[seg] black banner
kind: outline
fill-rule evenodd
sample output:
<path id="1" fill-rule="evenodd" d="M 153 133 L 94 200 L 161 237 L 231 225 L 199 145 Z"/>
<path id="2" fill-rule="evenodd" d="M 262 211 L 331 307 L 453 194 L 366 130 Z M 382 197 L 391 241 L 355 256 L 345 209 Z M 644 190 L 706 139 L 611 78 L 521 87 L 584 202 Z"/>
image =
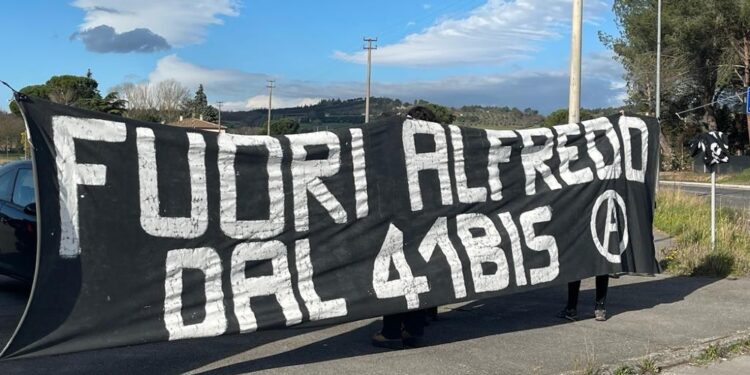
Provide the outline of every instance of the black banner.
<path id="1" fill-rule="evenodd" d="M 322 320 L 341 322 L 461 301 L 491 297 L 616 272 L 657 273 L 651 227 L 659 126 L 654 119 L 616 116 L 549 128 L 515 130 L 483 130 L 410 120 L 322 132 L 274 137 L 219 134 L 141 122 L 54 104 L 34 98 L 20 98 L 19 103 L 32 139 L 39 219 L 38 265 L 31 299 L 23 321 L 2 357 L 42 355 L 149 342 L 220 335 Z"/>

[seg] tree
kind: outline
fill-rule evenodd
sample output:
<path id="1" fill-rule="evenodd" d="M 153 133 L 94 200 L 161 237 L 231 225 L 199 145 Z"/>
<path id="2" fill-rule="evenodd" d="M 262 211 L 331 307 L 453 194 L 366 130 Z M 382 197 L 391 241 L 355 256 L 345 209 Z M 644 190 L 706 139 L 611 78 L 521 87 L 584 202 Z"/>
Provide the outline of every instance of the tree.
<path id="1" fill-rule="evenodd" d="M 569 112 L 568 109 L 559 109 L 552 112 L 547 116 L 545 117 L 544 124 L 545 126 L 549 127 L 557 125 L 566 124 L 568 121 Z"/>
<path id="2" fill-rule="evenodd" d="M 98 89 L 98 83 L 94 78 L 69 75 L 64 75 L 60 76 L 52 76 L 45 84 L 48 91 L 48 96 L 53 102 L 67 105 L 71 105 L 91 109 L 91 103 L 97 99 L 102 99 Z"/>
<path id="3" fill-rule="evenodd" d="M 182 112 L 183 106 L 189 97 L 189 90 L 178 82 L 174 80 L 166 80 L 155 83 L 146 82 L 137 84 L 135 83 L 127 82 L 114 87 L 112 90 L 121 93 L 124 100 L 126 100 L 128 112 L 127 117 L 144 121 L 157 122 L 173 122 L 177 120 Z"/>
<path id="4" fill-rule="evenodd" d="M 4 152 L 14 151 L 20 149 L 22 146 L 20 142 L 20 134 L 25 131 L 23 120 L 18 116 L 0 111 L 0 146 Z"/>
<path id="5" fill-rule="evenodd" d="M 156 107 L 157 109 L 167 121 L 172 121 L 178 117 L 182 108 L 183 104 L 189 97 L 189 90 L 181 84 L 175 80 L 171 79 L 158 82 L 152 86 L 152 94 L 156 103 Z"/>
<path id="6" fill-rule="evenodd" d="M 92 106 L 95 110 L 106 113 L 120 116 L 124 115 L 127 110 L 127 101 L 120 98 L 117 92 L 109 92 L 104 98 L 92 100 Z"/>
<path id="7" fill-rule="evenodd" d="M 545 116 L 544 125 L 547 127 L 551 127 L 557 125 L 567 124 L 569 119 L 569 109 L 558 109 L 549 114 L 546 118 Z M 597 117 L 592 110 L 585 109 L 581 108 L 580 111 L 580 120 L 583 121 L 589 120 Z"/>
<path id="8" fill-rule="evenodd" d="M 26 95 L 41 98 L 49 101 L 49 91 L 46 85 L 31 85 L 25 87 L 20 90 L 20 92 Z M 12 101 L 9 106 L 10 111 L 15 115 L 20 116 L 20 110 L 16 102 Z"/>
<path id="9" fill-rule="evenodd" d="M 92 78 L 89 71 L 86 76 L 63 75 L 51 77 L 44 85 L 33 85 L 22 88 L 20 92 L 27 95 L 37 97 L 61 104 L 118 115 L 122 115 L 126 110 L 126 101 L 119 98 L 116 92 L 108 94 L 103 99 L 98 89 L 98 82 Z M 16 103 L 11 103 L 10 108 L 14 114 L 20 115 L 19 109 Z"/>
<path id="10" fill-rule="evenodd" d="M 196 91 L 193 99 L 184 101 L 183 112 L 187 116 L 196 118 L 202 116 L 203 120 L 211 122 L 216 122 L 218 119 L 218 110 L 214 107 L 208 104 L 208 100 L 202 84 L 200 84 L 198 90 Z"/>
<path id="11" fill-rule="evenodd" d="M 718 34 L 724 37 L 729 46 L 725 51 L 722 67 L 719 71 L 720 84 L 740 89 L 734 91 L 743 91 L 750 87 L 750 3 L 744 0 L 727 0 L 725 1 L 718 1 L 716 5 L 723 29 Z M 750 114 L 746 113 L 745 120 L 748 140 L 750 144 Z"/>
<path id="12" fill-rule="evenodd" d="M 724 64 L 724 55 L 727 44 L 720 31 L 724 22 L 718 5 L 723 2 L 738 2 L 744 0 L 664 0 L 662 16 L 663 49 L 662 72 L 662 100 L 660 144 L 667 163 L 675 159 L 668 136 L 673 140 L 683 138 L 685 131 L 702 123 L 716 124 L 715 106 L 709 105 L 688 114 L 690 125 L 683 122 L 674 113 L 713 102 L 719 88 L 719 72 Z M 600 39 L 611 49 L 625 68 L 628 85 L 628 101 L 633 107 L 646 114 L 655 114 L 655 72 L 657 31 L 656 26 L 656 0 L 615 0 L 613 8 L 621 36 L 615 37 L 601 33 Z"/>
<path id="13" fill-rule="evenodd" d="M 437 122 L 447 125 L 449 124 L 453 124 L 456 119 L 456 117 L 452 109 L 444 106 L 432 103 L 423 100 L 415 101 L 415 105 L 420 105 L 425 107 L 431 110 L 435 114 Z"/>
<path id="14" fill-rule="evenodd" d="M 270 127 L 270 131 L 271 135 L 272 135 L 298 134 L 300 125 L 297 120 L 290 118 L 283 118 L 272 121 Z"/>

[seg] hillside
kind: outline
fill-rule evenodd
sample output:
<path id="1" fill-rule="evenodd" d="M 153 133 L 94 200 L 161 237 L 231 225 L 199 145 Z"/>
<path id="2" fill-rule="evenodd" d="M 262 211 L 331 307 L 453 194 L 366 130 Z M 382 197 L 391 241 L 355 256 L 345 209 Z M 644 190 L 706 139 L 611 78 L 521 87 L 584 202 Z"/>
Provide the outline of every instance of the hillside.
<path id="1" fill-rule="evenodd" d="M 285 118 L 293 118 L 299 121 L 303 129 L 316 129 L 333 128 L 364 123 L 364 98 L 344 100 L 336 99 L 324 100 L 315 105 L 289 108 L 274 109 L 272 115 L 274 119 Z M 267 119 L 267 108 L 248 111 L 222 112 L 222 124 L 232 128 L 251 127 L 255 128 L 265 126 Z M 381 98 L 371 98 L 371 119 L 402 113 L 412 106 L 408 103 L 404 103 L 397 99 Z"/>
<path id="2" fill-rule="evenodd" d="M 300 122 L 300 131 L 311 131 L 349 126 L 364 123 L 364 98 L 342 100 L 338 99 L 324 100 L 315 105 L 299 107 L 277 109 L 273 109 L 273 119 L 292 118 Z M 465 106 L 458 108 L 449 108 L 455 116 L 455 124 L 464 126 L 497 129 L 513 129 L 544 126 L 545 117 L 536 110 L 529 108 L 522 110 L 517 108 L 486 106 Z M 267 109 L 262 109 L 248 111 L 222 112 L 222 124 L 228 126 L 233 132 L 249 134 L 261 132 L 267 122 Z M 421 100 L 412 103 L 390 98 L 371 98 L 371 120 L 406 113 L 413 105 L 428 103 Z M 616 113 L 616 109 L 600 109 L 596 111 L 605 114 Z"/>

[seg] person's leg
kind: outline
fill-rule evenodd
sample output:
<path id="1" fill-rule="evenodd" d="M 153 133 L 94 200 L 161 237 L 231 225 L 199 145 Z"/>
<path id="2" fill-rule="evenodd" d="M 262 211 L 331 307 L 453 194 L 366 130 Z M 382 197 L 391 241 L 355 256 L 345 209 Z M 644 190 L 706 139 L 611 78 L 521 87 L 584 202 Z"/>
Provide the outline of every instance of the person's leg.
<path id="1" fill-rule="evenodd" d="M 403 344 L 409 347 L 417 347 L 421 345 L 423 336 L 426 316 L 426 310 L 419 310 L 413 311 L 404 314 L 404 331 L 402 334 Z"/>
<path id="2" fill-rule="evenodd" d="M 428 322 L 431 320 L 433 321 L 437 321 L 438 319 L 438 306 L 426 309 L 425 308 L 426 313 L 425 314 L 425 321 Z"/>
<path id="3" fill-rule="evenodd" d="M 560 318 L 567 319 L 573 321 L 577 320 L 577 307 L 578 297 L 581 283 L 582 282 L 578 281 L 568 283 L 568 300 L 565 308 L 556 315 Z"/>
<path id="4" fill-rule="evenodd" d="M 426 310 L 417 310 L 404 313 L 404 330 L 412 336 L 423 336 L 424 334 L 425 318 Z"/>
<path id="5" fill-rule="evenodd" d="M 395 314 L 391 315 L 387 315 L 383 316 L 383 327 L 380 332 L 377 333 L 373 336 L 371 341 L 373 346 L 391 349 L 403 349 L 403 344 L 401 334 L 402 325 L 404 318 L 403 314 Z"/>
<path id="6" fill-rule="evenodd" d="M 594 312 L 596 321 L 606 321 L 606 309 L 605 307 L 608 287 L 609 277 L 608 275 L 601 275 L 596 277 L 596 303 Z"/>
<path id="7" fill-rule="evenodd" d="M 596 277 L 596 308 L 604 308 L 606 301 L 608 288 L 609 276 L 607 275 L 601 275 Z"/>
<path id="8" fill-rule="evenodd" d="M 406 313 L 402 313 L 398 314 L 388 315 L 383 316 L 383 327 L 381 332 L 385 338 L 390 339 L 401 339 L 402 324 L 404 324 L 406 317 Z"/>
<path id="9" fill-rule="evenodd" d="M 576 281 L 568 283 L 568 299 L 566 309 L 571 310 L 576 310 L 578 301 L 581 283 L 580 279 L 579 281 Z"/>

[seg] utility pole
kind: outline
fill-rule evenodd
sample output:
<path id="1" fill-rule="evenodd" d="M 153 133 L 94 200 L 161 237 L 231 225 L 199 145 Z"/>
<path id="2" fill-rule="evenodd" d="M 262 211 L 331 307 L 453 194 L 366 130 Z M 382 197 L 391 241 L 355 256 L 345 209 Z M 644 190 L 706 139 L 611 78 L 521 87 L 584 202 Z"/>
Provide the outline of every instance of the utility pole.
<path id="1" fill-rule="evenodd" d="M 656 68 L 656 91 L 655 116 L 659 121 L 661 115 L 660 111 L 661 103 L 661 78 L 660 80 L 661 72 L 661 30 L 662 0 L 658 0 L 657 19 L 657 45 Z"/>
<path id="2" fill-rule="evenodd" d="M 269 89 L 269 101 L 268 110 L 267 131 L 267 135 L 270 136 L 271 115 L 272 113 L 272 97 L 275 80 L 268 80 L 267 88 Z"/>
<path id="3" fill-rule="evenodd" d="M 661 24 L 662 8 L 662 0 L 658 0 L 657 19 L 657 41 L 656 74 L 656 91 L 655 116 L 659 125 L 659 134 L 658 151 L 656 156 L 655 177 L 656 182 L 655 187 L 656 191 L 658 191 L 659 187 L 660 163 L 661 151 L 661 144 L 660 140 L 661 134 L 660 124 L 661 118 L 661 46 L 661 40 L 662 28 Z"/>
<path id="4" fill-rule="evenodd" d="M 367 46 L 362 47 L 367 51 L 367 71 L 366 88 L 365 111 L 365 123 L 369 123 L 370 104 L 371 88 L 371 62 L 372 50 L 377 49 L 377 46 L 372 45 L 373 42 L 377 42 L 377 38 L 366 38 L 368 37 L 362 39 L 367 42 Z"/>
<path id="5" fill-rule="evenodd" d="M 582 40 L 581 36 L 582 32 L 582 22 L 583 0 L 573 0 L 573 13 L 572 22 L 571 45 L 570 76 L 569 103 L 569 112 L 568 123 L 578 123 L 580 119 L 581 65 L 581 60 Z"/>
<path id="6" fill-rule="evenodd" d="M 218 111 L 219 112 L 218 117 L 218 130 L 220 134 L 221 132 L 221 116 L 222 106 L 224 102 L 222 101 L 217 101 Z"/>

